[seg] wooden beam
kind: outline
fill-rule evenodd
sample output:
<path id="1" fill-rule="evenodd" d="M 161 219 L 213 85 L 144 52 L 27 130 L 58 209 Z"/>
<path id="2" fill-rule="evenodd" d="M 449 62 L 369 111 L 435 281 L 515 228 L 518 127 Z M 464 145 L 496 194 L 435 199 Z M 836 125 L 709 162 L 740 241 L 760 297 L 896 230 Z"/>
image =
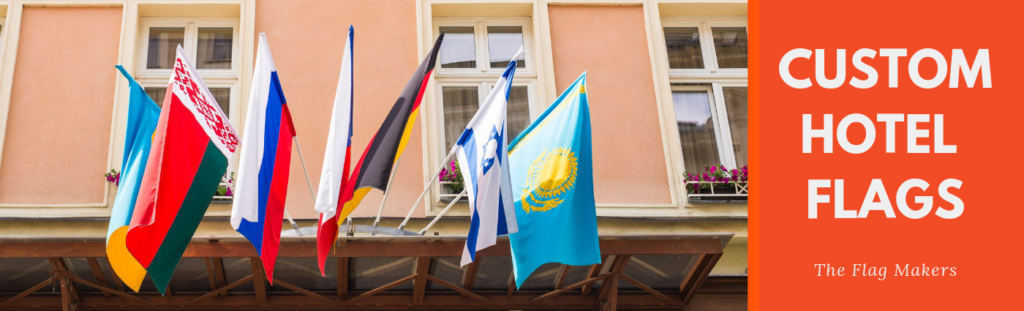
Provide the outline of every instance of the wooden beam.
<path id="1" fill-rule="evenodd" d="M 617 274 L 621 274 L 627 265 L 632 255 L 618 255 L 611 269 L 607 274 L 611 274 L 613 279 L 617 278 Z M 603 301 L 612 289 L 612 281 L 605 281 L 602 285 L 598 295 L 598 300 Z"/>
<path id="2" fill-rule="evenodd" d="M 24 291 L 23 292 L 0 303 L 0 306 L 13 304 L 15 302 L 39 290 L 46 286 L 51 284 L 57 276 L 52 276 L 44 281 Z"/>
<path id="3" fill-rule="evenodd" d="M 348 295 L 349 262 L 350 258 L 348 257 L 338 257 L 337 260 L 337 297 L 342 298 Z"/>
<path id="4" fill-rule="evenodd" d="M 423 302 L 425 292 L 429 273 L 429 269 L 431 261 L 431 257 L 419 257 L 416 267 L 416 278 L 414 282 L 413 303 L 419 304 Z"/>
<path id="5" fill-rule="evenodd" d="M 601 263 L 596 264 L 592 265 L 590 269 L 585 277 L 590 278 L 597 276 L 600 272 L 600 270 L 604 264 L 608 259 L 611 255 L 602 257 Z M 592 288 L 592 284 L 588 284 L 581 288 L 581 296 L 587 296 Z"/>
<path id="6" fill-rule="evenodd" d="M 97 259 L 93 257 L 89 257 L 87 260 L 94 275 L 99 285 L 106 287 L 110 287 L 101 268 L 99 264 Z M 104 291 L 103 295 L 108 297 L 111 296 L 111 292 Z"/>
<path id="7" fill-rule="evenodd" d="M 558 274 L 557 272 L 557 276 L 555 280 L 555 288 L 556 290 L 561 288 L 564 282 L 570 268 L 570 266 L 568 265 L 562 264 L 562 265 Z"/>
<path id="8" fill-rule="evenodd" d="M 146 300 L 138 297 L 122 292 L 115 291 L 108 287 L 89 282 L 83 279 L 71 275 L 66 276 L 72 281 L 80 283 L 84 285 L 92 287 L 100 290 L 106 292 L 110 292 L 116 295 L 127 299 L 136 300 L 142 302 L 149 302 Z"/>
<path id="9" fill-rule="evenodd" d="M 700 274 L 695 275 L 695 280 L 683 299 L 684 304 L 688 303 L 693 297 L 699 289 L 710 273 L 714 266 L 722 255 L 723 254 L 707 254 L 703 256 L 704 258 L 699 265 L 695 267 L 695 271 Z"/>
<path id="10" fill-rule="evenodd" d="M 267 303 L 266 291 L 264 281 L 264 274 L 261 262 L 259 257 L 251 257 L 250 260 L 254 286 L 256 300 L 258 304 L 262 305 Z"/>
<path id="11" fill-rule="evenodd" d="M 330 304 L 301 295 L 289 293 L 274 296 L 266 305 L 257 305 L 251 295 L 239 295 L 233 294 L 226 297 L 213 296 L 196 304 L 189 304 L 198 294 L 180 292 L 175 297 L 147 296 L 151 303 L 143 303 L 116 296 L 86 295 L 80 309 L 121 311 L 138 310 L 291 310 L 329 310 L 350 309 L 373 310 L 553 310 L 598 310 L 599 302 L 593 297 L 585 297 L 577 295 L 562 295 L 555 299 L 547 299 L 543 301 L 531 303 L 530 301 L 538 296 L 534 293 L 522 292 L 507 298 L 504 293 L 480 293 L 479 295 L 491 301 L 486 303 L 456 294 L 446 295 L 428 295 L 422 304 L 412 305 L 410 292 L 379 294 L 353 302 Z M 617 296 L 617 307 L 624 309 L 679 309 L 678 305 L 669 304 L 644 292 L 620 292 Z M 9 306 L 3 306 L 3 310 L 58 310 L 62 308 L 60 295 L 30 295 Z M 673 292 L 664 292 L 677 301 L 682 300 Z M 733 299 L 745 296 L 727 295 Z"/>
<path id="12" fill-rule="evenodd" d="M 468 265 L 466 267 L 463 274 L 462 281 L 462 288 L 468 291 L 472 291 L 474 286 L 477 273 L 479 266 L 480 258 L 478 258 Z"/>
<path id="13" fill-rule="evenodd" d="M 61 282 L 60 293 L 61 291 L 61 301 L 62 311 L 72 311 L 71 304 L 71 300 L 69 290 L 67 287 L 66 280 L 65 278 L 60 278 Z"/>
<path id="14" fill-rule="evenodd" d="M 640 282 L 632 278 L 625 274 L 621 274 L 619 277 L 629 282 L 660 299 L 664 300 L 668 302 L 675 302 L 673 299 L 663 294 Z"/>
<path id="15" fill-rule="evenodd" d="M 344 248 L 339 248 L 328 256 L 335 257 L 461 257 L 465 242 L 464 238 L 395 237 L 386 239 L 349 240 Z M 671 236 L 640 239 L 610 236 L 603 236 L 599 241 L 602 255 L 632 254 L 636 255 L 651 254 L 661 255 L 711 253 L 722 253 L 722 237 L 713 237 Z M 0 240 L 0 258 L 95 257 L 106 257 L 105 240 L 100 238 L 79 242 L 15 241 Z M 236 242 L 191 242 L 183 254 L 183 258 L 221 257 L 236 258 L 258 257 L 258 254 L 252 244 L 246 241 Z M 294 240 L 286 238 L 281 241 L 278 254 L 279 258 L 317 258 L 316 241 Z M 477 256 L 510 256 L 509 240 L 497 240 L 496 246 L 476 252 Z"/>
<path id="16" fill-rule="evenodd" d="M 62 258 L 49 258 L 51 266 L 55 271 L 59 271 L 63 272 L 70 273 L 67 268 L 66 264 Z M 72 302 L 80 301 L 77 288 L 73 283 L 66 284 L 69 296 Z M 61 282 L 64 284 L 68 282 Z"/>
<path id="17" fill-rule="evenodd" d="M 223 267 L 223 259 L 218 257 L 219 258 L 211 258 L 213 265 L 214 269 L 214 273 L 217 279 L 217 288 L 222 288 L 226 286 L 226 276 L 225 271 Z M 225 290 L 220 296 L 227 296 L 227 292 Z"/>
<path id="18" fill-rule="evenodd" d="M 379 287 L 370 291 L 364 293 L 345 302 L 350 304 L 367 298 L 381 292 L 394 287 L 413 280 L 418 276 L 414 274 L 388 284 Z"/>
<path id="19" fill-rule="evenodd" d="M 453 284 L 449 283 L 431 275 L 427 275 L 427 278 L 431 281 L 460 292 L 462 295 L 467 296 L 486 303 L 491 301 L 472 292 Z"/>
<path id="20" fill-rule="evenodd" d="M 218 295 L 222 293 L 225 293 L 232 288 L 237 287 L 254 279 L 253 275 L 249 275 L 239 280 L 215 290 L 195 298 L 188 301 L 185 303 L 188 304 L 196 303 L 198 302 Z"/>
<path id="21" fill-rule="evenodd" d="M 510 274 L 508 282 L 509 283 L 509 287 L 507 291 L 507 296 L 510 297 L 513 295 L 513 292 L 516 288 L 516 283 L 514 277 L 515 274 L 514 271 Z"/>
<path id="22" fill-rule="evenodd" d="M 564 293 L 583 286 L 605 279 L 613 274 L 605 274 L 578 282 L 571 285 L 562 289 L 561 289 L 546 293 L 530 301 L 531 302 L 542 299 L 557 296 Z"/>
<path id="23" fill-rule="evenodd" d="M 217 280 L 215 272 L 213 268 L 212 258 L 204 258 L 204 261 L 210 283 L 210 285 L 211 291 L 216 290 L 218 288 L 217 284 Z"/>
<path id="24" fill-rule="evenodd" d="M 707 254 L 699 254 L 693 269 L 691 269 L 683 279 L 680 285 L 679 292 L 678 294 L 684 297 L 687 295 L 696 280 L 695 275 L 698 275 L 700 271 L 699 267 L 704 263 L 707 258 Z"/>
<path id="25" fill-rule="evenodd" d="M 608 291 L 610 292 L 609 297 L 607 301 L 608 311 L 616 311 L 617 307 L 618 289 L 618 284 L 619 276 L 623 274 L 617 273 L 610 277 L 610 284 L 611 289 Z"/>
<path id="26" fill-rule="evenodd" d="M 280 280 L 276 280 L 276 284 L 300 293 L 307 296 L 317 299 L 326 303 L 330 303 L 332 304 L 337 302 L 320 295 L 313 292 Z"/>

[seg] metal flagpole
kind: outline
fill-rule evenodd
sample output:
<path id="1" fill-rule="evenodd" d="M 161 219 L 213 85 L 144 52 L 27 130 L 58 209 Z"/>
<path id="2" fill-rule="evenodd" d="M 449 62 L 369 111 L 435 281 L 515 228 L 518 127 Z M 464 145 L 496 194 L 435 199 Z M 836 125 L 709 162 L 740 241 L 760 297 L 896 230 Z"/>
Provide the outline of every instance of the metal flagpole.
<path id="1" fill-rule="evenodd" d="M 430 223 L 419 232 L 420 235 L 422 235 L 440 219 L 454 204 L 458 202 L 459 199 L 467 193 L 467 189 L 465 189 L 449 203 Z"/>
<path id="2" fill-rule="evenodd" d="M 438 178 L 431 177 L 427 183 L 424 189 L 412 207 L 403 221 L 397 229 L 402 230 L 406 226 L 412 215 L 419 205 L 424 198 L 431 186 Z M 438 176 L 441 170 L 446 167 L 446 165 L 451 158 L 455 155 L 455 149 L 453 148 L 452 150 L 441 163 L 441 166 L 436 170 L 432 176 Z"/>
<path id="3" fill-rule="evenodd" d="M 392 183 L 398 167 L 402 159 L 402 155 L 399 156 L 392 168 L 392 169 L 385 191 L 374 222 L 373 227 L 377 227 L 381 218 L 383 209 L 388 198 L 391 188 Z M 376 232 L 370 235 L 375 237 Z"/>
<path id="4" fill-rule="evenodd" d="M 308 188 L 312 199 L 314 204 L 316 203 L 315 193 L 312 187 L 311 181 L 306 164 L 304 160 L 303 154 L 297 136 L 293 136 L 293 141 L 295 142 L 302 166 L 306 179 Z M 285 209 L 285 215 L 288 219 L 298 236 L 303 236 L 298 226 L 287 211 Z"/>

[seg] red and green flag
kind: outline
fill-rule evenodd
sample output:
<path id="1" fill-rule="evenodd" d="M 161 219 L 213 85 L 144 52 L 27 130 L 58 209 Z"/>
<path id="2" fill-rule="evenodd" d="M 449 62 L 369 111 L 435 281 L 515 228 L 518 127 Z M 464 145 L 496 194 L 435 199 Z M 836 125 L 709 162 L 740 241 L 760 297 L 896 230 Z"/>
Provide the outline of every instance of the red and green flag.
<path id="1" fill-rule="evenodd" d="M 238 135 L 179 45 L 177 57 L 160 116 L 153 135 L 152 145 L 130 224 L 115 230 L 108 242 L 128 251 L 108 257 L 116 273 L 128 286 L 137 291 L 148 271 L 159 292 L 164 293 L 175 268 L 208 208 L 238 144 Z"/>

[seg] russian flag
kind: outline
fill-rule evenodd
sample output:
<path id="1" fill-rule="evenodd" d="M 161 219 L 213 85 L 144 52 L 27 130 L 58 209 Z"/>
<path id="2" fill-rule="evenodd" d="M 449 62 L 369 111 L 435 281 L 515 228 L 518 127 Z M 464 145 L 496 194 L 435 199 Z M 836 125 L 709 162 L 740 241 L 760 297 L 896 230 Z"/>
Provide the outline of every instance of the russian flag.
<path id="1" fill-rule="evenodd" d="M 295 132 L 291 118 L 265 35 L 261 32 L 257 55 L 245 128 L 241 146 L 239 167 L 236 180 L 231 221 L 232 226 L 252 243 L 262 260 L 269 281 L 273 284 L 273 271 L 278 251 L 290 168 L 291 147 Z"/>

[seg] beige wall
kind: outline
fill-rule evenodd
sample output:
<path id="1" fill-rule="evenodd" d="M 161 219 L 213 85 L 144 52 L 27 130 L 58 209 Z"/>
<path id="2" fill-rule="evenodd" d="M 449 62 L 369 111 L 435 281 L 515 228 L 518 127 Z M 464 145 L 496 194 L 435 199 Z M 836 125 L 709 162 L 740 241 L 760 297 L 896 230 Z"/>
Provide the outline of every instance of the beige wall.
<path id="1" fill-rule="evenodd" d="M 69 8 L 25 7 L 22 14 L 21 27 L 2 161 L 0 168 L 0 203 L 47 204 L 102 203 L 105 184 L 103 175 L 107 165 L 116 74 L 114 67 L 117 60 L 122 13 L 122 7 L 96 8 L 81 7 Z"/>
<path id="2" fill-rule="evenodd" d="M 584 71 L 588 72 L 587 80 L 593 132 L 595 197 L 598 203 L 664 204 L 672 201 L 670 191 L 654 87 L 643 7 L 637 6 L 549 6 L 552 53 L 556 89 L 560 93 Z"/>
<path id="3" fill-rule="evenodd" d="M 301 144 L 314 187 L 318 186 L 345 39 L 350 24 L 355 27 L 354 44 L 354 113 L 352 147 L 352 166 L 356 163 L 419 63 L 417 49 L 416 9 L 414 0 L 391 0 L 387 1 L 257 1 L 256 6 L 255 33 L 266 33 Z M 423 187 L 422 138 L 418 117 L 394 180 L 384 215 L 404 217 Z M 317 218 L 297 153 L 293 155 L 287 206 L 295 218 Z M 373 189 L 354 213 L 354 217 L 375 216 L 383 193 Z"/>

